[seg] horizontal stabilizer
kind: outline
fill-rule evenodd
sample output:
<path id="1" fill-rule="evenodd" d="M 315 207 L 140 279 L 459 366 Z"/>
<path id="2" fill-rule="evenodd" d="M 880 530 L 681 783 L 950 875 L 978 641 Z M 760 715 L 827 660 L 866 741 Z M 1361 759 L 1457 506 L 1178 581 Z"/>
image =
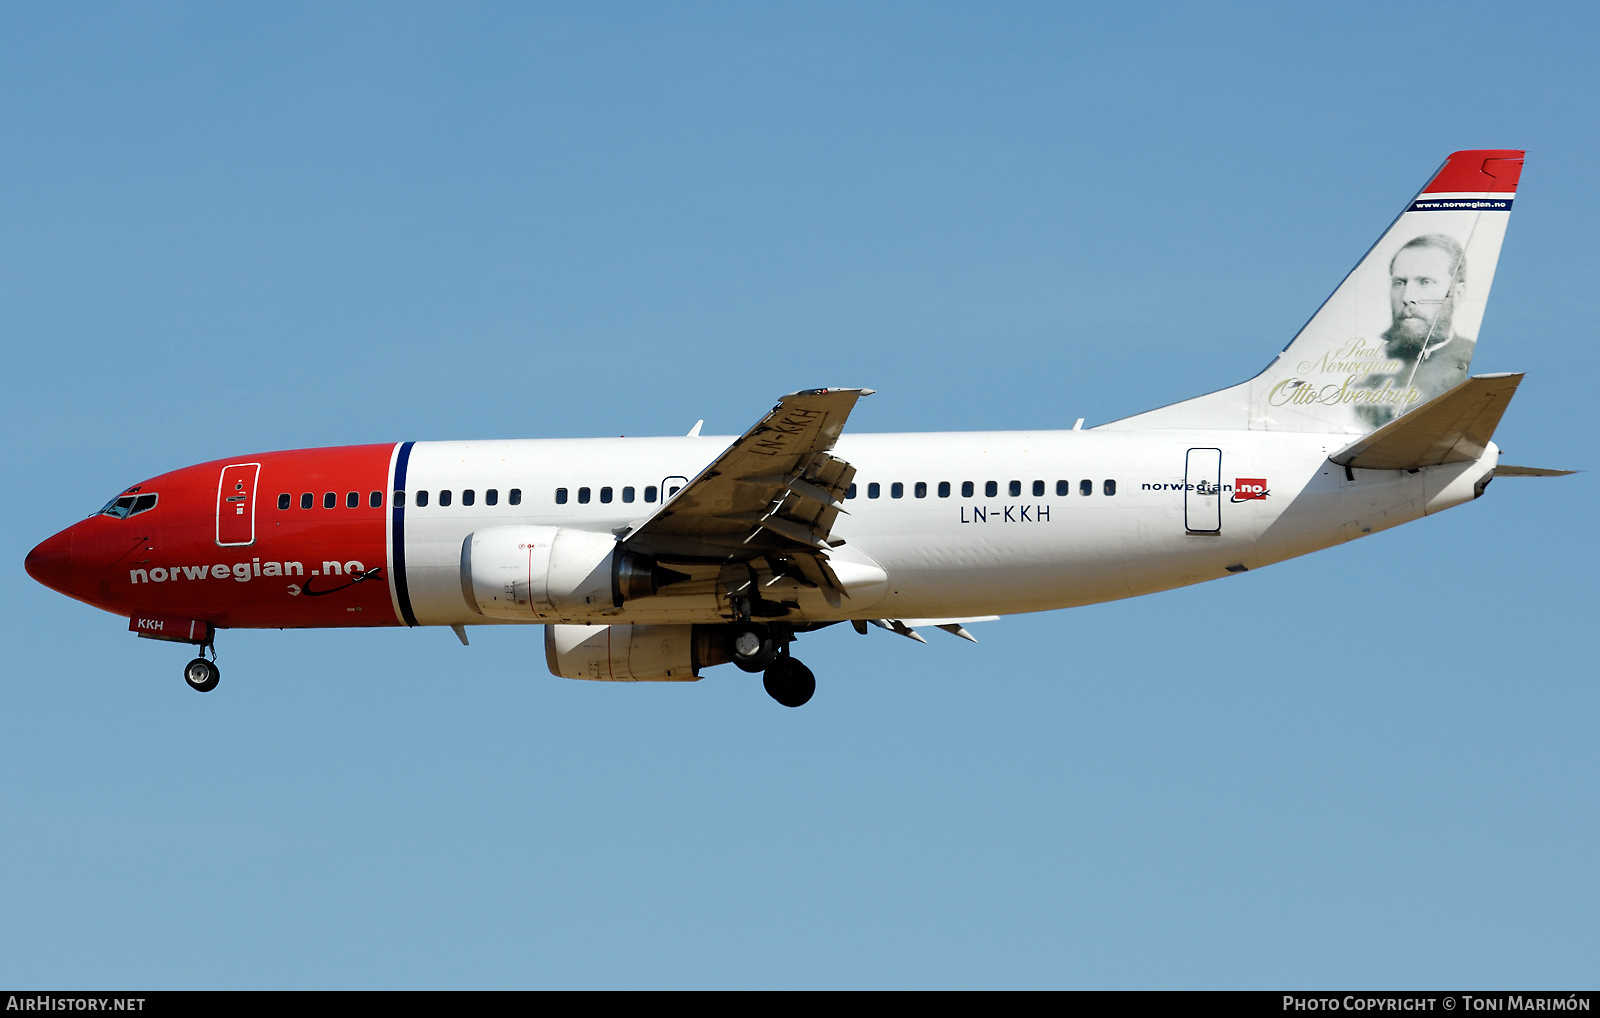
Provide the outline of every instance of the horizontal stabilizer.
<path id="1" fill-rule="evenodd" d="M 1574 474 L 1579 471 L 1528 467 L 1501 464 L 1495 468 L 1495 477 L 1549 477 L 1566 476 Z"/>
<path id="2" fill-rule="evenodd" d="M 1473 376 L 1330 456 L 1331 462 L 1348 467 L 1374 469 L 1416 469 L 1448 463 L 1473 461 L 1484 453 L 1503 414 L 1524 375 L 1518 372 Z"/>

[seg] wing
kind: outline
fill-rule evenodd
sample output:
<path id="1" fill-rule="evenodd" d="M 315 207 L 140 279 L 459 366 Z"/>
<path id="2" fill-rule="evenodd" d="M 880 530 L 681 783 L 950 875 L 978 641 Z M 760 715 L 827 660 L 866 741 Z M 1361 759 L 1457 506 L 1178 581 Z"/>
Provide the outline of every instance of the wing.
<path id="1" fill-rule="evenodd" d="M 856 469 L 830 453 L 856 401 L 873 389 L 810 389 L 784 396 L 773 409 L 648 519 L 620 538 L 626 548 L 664 562 L 695 563 L 750 561 L 767 555 L 796 556 L 818 563 L 819 578 L 834 587 L 826 561 L 830 533 Z"/>

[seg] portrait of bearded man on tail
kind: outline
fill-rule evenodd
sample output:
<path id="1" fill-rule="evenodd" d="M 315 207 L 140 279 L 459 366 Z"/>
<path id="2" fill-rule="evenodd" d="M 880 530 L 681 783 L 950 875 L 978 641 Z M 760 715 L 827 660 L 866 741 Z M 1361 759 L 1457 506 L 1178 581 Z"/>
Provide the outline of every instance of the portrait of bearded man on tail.
<path id="1" fill-rule="evenodd" d="M 1445 234 L 1424 234 L 1413 239 L 1398 250 L 1390 264 L 1391 326 L 1382 336 L 1387 357 L 1401 366 L 1396 372 L 1369 376 L 1366 387 L 1416 393 L 1404 406 L 1408 409 L 1440 394 L 1467 378 L 1476 340 L 1454 333 L 1454 310 L 1465 286 L 1466 266 L 1462 245 Z M 1355 408 L 1364 421 L 1375 428 L 1390 422 L 1400 412 L 1393 404 L 1367 404 Z"/>

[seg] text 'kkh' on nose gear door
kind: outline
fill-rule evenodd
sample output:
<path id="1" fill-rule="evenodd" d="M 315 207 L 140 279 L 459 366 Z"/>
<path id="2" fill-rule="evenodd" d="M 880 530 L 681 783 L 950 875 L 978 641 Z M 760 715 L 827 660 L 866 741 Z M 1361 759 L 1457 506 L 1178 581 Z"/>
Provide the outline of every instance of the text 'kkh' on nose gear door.
<path id="1" fill-rule="evenodd" d="M 219 482 L 217 499 L 216 542 L 219 546 L 241 546 L 253 544 L 255 537 L 255 510 L 257 482 L 260 469 L 260 463 L 229 464 L 223 468 Z"/>

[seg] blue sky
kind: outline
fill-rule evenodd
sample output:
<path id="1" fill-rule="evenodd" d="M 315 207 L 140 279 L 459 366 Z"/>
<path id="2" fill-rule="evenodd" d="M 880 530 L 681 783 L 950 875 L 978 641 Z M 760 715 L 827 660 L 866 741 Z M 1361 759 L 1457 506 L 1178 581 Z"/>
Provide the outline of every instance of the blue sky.
<path id="1" fill-rule="evenodd" d="M 154 987 L 1445 987 L 1594 985 L 1600 956 L 1600 746 L 1595 739 L 1593 477 L 1495 483 L 1482 501 L 1344 547 L 1194 589 L 979 627 L 980 645 L 828 630 L 800 645 L 820 689 L 806 709 L 785 711 L 729 666 L 690 686 L 612 688 L 548 676 L 538 630 L 493 629 L 463 649 L 447 630 L 224 633 L 221 688 L 199 697 L 180 682 L 184 649 L 132 638 L 122 621 L 38 587 L 20 568 L 26 550 L 141 478 L 193 462 L 269 449 L 407 439 L 570 436 L 742 431 L 783 392 L 822 384 L 877 388 L 851 418 L 857 431 L 1046 428 L 1101 422 L 1244 379 L 1271 359 L 1450 150 L 1483 146 L 1530 151 L 1473 369 L 1530 373 L 1497 436 L 1511 463 L 1591 469 L 1596 332 L 1596 16 L 1588 5 L 1001 5 L 12 5 L 0 11 L 0 385 L 9 569 L 0 573 L 0 632 L 9 648 L 0 696 L 0 984 Z"/>

